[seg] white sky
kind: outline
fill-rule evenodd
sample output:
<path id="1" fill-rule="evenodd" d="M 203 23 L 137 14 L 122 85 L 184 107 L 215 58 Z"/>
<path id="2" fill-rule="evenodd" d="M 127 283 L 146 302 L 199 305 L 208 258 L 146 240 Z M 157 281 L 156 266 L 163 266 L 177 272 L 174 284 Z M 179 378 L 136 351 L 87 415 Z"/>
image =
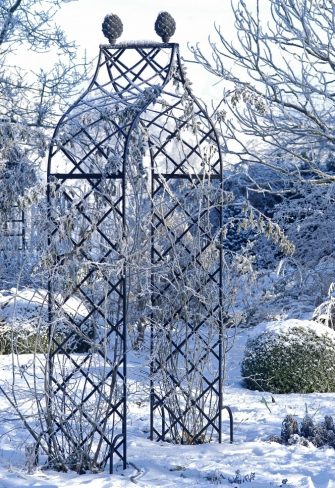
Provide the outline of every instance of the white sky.
<path id="1" fill-rule="evenodd" d="M 120 16 L 124 26 L 124 32 L 121 39 L 125 41 L 130 40 L 159 40 L 154 31 L 154 23 L 159 12 L 166 9 L 175 19 L 177 23 L 177 29 L 173 40 L 185 47 L 188 41 L 193 42 L 206 40 L 208 33 L 212 31 L 214 22 L 218 23 L 224 28 L 232 25 L 228 21 L 231 3 L 227 0 L 168 0 L 116 0 L 112 2 L 108 0 L 78 0 L 62 7 L 62 26 L 83 46 L 92 52 L 105 39 L 101 32 L 101 25 L 105 14 L 114 13 Z"/>
<path id="2" fill-rule="evenodd" d="M 137 0 L 78 0 L 63 6 L 57 20 L 66 32 L 69 38 L 75 40 L 82 48 L 87 50 L 88 58 L 94 58 L 98 53 L 99 44 L 108 42 L 101 32 L 101 25 L 106 14 L 115 13 L 121 18 L 124 28 L 120 41 L 139 40 L 147 40 L 160 41 L 154 30 L 154 24 L 159 12 L 166 10 L 175 18 L 177 26 L 176 32 L 170 42 L 179 42 L 183 58 L 192 58 L 187 47 L 187 43 L 194 44 L 198 42 L 205 47 L 210 33 L 214 34 L 214 25 L 215 21 L 229 35 L 233 30 L 233 19 L 231 13 L 229 0 Z M 219 99 L 223 88 L 222 84 L 212 86 L 217 80 L 208 74 L 204 70 L 193 65 L 189 65 L 188 72 L 194 87 L 194 93 L 209 103 L 212 98 Z"/>

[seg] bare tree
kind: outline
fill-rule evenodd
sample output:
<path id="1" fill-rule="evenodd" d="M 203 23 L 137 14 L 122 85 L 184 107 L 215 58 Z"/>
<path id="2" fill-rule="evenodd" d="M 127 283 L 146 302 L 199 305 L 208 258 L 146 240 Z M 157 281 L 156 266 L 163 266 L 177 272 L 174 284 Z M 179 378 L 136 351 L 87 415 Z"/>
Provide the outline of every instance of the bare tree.
<path id="1" fill-rule="evenodd" d="M 3 0 L 0 5 L 0 182 L 1 250 L 8 254 L 8 234 L 17 234 L 18 230 L 14 228 L 17 217 L 13 218 L 13 207 L 20 210 L 14 212 L 16 216 L 26 204 L 25 199 L 30 201 L 38 195 L 31 192 L 28 197 L 26 192 L 37 184 L 39 167 L 47 151 L 49 138 L 55 121 L 79 90 L 86 71 L 86 62 L 77 60 L 77 48 L 73 42 L 68 41 L 64 33 L 57 25 L 54 19 L 65 0 Z M 31 63 L 25 68 L 21 61 L 31 58 Z M 13 244 L 10 239 L 9 247 Z"/>
<path id="2" fill-rule="evenodd" d="M 67 39 L 64 33 L 57 25 L 54 20 L 56 14 L 63 4 L 69 2 L 65 0 L 45 0 L 41 2 L 36 0 L 3 0 L 0 7 L 0 85 L 1 101 L 0 110 L 2 122 L 18 124 L 27 130 L 22 138 L 24 142 L 35 137 L 35 147 L 38 141 L 38 128 L 54 128 L 54 117 L 60 115 L 68 102 L 80 88 L 79 83 L 82 79 L 85 62 L 79 63 L 77 59 L 77 48 L 75 44 Z M 38 73 L 31 69 L 22 69 L 20 60 L 17 56 L 21 54 L 32 57 L 32 63 L 38 66 Z M 55 62 L 50 65 L 50 55 L 55 57 Z M 42 62 L 50 68 L 45 69 L 41 66 Z M 48 52 L 48 60 L 44 54 Z M 39 149 L 43 149 L 40 142 Z M 28 126 L 31 133 L 28 133 Z"/>
<path id="3" fill-rule="evenodd" d="M 216 109 L 216 116 L 221 123 L 227 151 L 237 157 L 239 161 L 250 163 L 261 163 L 294 179 L 315 181 L 321 183 L 334 181 L 334 172 L 335 72 L 335 6 L 332 0 L 273 0 L 250 2 L 232 0 L 232 7 L 235 19 L 236 39 L 232 42 L 225 36 L 224 27 L 215 26 L 219 41 L 210 40 L 211 56 L 207 56 L 202 48 L 198 46 L 192 48 L 196 62 L 201 64 L 209 71 L 228 83 L 220 104 Z"/>

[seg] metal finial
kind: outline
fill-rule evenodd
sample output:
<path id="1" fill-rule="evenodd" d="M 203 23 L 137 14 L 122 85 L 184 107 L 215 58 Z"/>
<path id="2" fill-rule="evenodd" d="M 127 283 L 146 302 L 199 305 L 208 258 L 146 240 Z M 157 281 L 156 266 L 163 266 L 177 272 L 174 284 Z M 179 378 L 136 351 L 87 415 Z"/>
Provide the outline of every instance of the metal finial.
<path id="1" fill-rule="evenodd" d="M 157 34 L 161 37 L 164 43 L 168 42 L 175 32 L 176 28 L 176 23 L 174 19 L 168 12 L 164 11 L 164 12 L 159 13 L 155 23 L 155 30 Z"/>
<path id="2" fill-rule="evenodd" d="M 115 44 L 117 39 L 120 37 L 123 31 L 123 25 L 121 19 L 115 14 L 108 14 L 110 15 L 106 15 L 102 24 L 102 31 L 105 36 L 108 40 L 110 44 Z"/>

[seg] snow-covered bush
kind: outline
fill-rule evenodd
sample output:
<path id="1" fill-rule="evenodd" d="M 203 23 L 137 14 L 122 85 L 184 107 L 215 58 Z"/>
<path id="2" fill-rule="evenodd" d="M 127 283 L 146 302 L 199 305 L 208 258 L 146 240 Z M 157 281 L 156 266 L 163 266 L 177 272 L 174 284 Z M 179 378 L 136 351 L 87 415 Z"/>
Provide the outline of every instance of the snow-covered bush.
<path id="1" fill-rule="evenodd" d="M 0 354 L 20 353 L 34 353 L 47 352 L 48 344 L 48 300 L 47 291 L 42 289 L 25 289 L 19 290 L 14 288 L 0 291 Z M 84 325 L 80 325 L 83 320 L 89 313 L 81 300 L 73 297 L 65 300 L 60 296 L 56 298 L 59 304 L 59 312 L 54 319 L 53 328 L 53 333 L 58 343 L 62 343 L 71 330 L 73 333 L 63 346 L 66 350 L 74 352 L 82 352 L 88 350 L 90 341 L 94 334 L 94 328 L 92 322 L 85 320 Z"/>
<path id="2" fill-rule="evenodd" d="M 48 338 L 45 330 L 41 332 L 30 326 L 22 329 L 20 325 L 13 327 L 7 324 L 0 326 L 0 355 L 15 353 L 21 354 L 28 353 L 46 353 L 48 346 Z"/>
<path id="3" fill-rule="evenodd" d="M 292 320 L 281 321 L 262 324 L 256 328 L 253 335 L 247 343 L 241 367 L 241 371 L 246 385 L 250 389 L 256 389 L 280 393 L 286 393 L 335 392 L 335 332 L 327 327 L 312 321 Z"/>

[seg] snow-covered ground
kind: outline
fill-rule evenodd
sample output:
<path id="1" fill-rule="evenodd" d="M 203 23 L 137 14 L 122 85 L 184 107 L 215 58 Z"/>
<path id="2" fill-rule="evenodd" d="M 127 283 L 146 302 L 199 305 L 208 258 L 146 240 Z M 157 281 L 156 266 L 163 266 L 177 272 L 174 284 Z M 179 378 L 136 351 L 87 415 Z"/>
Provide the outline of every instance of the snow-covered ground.
<path id="1" fill-rule="evenodd" d="M 206 444 L 195 446 L 176 445 L 148 441 L 149 417 L 149 406 L 144 389 L 138 388 L 130 403 L 128 449 L 128 460 L 131 464 L 125 472 L 120 469 L 112 476 L 106 472 L 98 475 L 79 475 L 75 473 L 60 473 L 38 470 L 32 475 L 28 475 L 24 463 L 25 431 L 13 427 L 5 398 L 0 398 L 0 488 L 23 488 L 28 487 L 61 488 L 66 486 L 91 488 L 128 487 L 136 484 L 140 487 L 185 487 L 189 486 L 208 487 L 218 485 L 228 487 L 287 487 L 330 488 L 335 487 L 335 449 L 308 447 L 298 445 L 286 446 L 266 440 L 272 435 L 279 435 L 283 418 L 288 414 L 294 414 L 301 420 L 306 411 L 319 422 L 326 415 L 335 414 L 335 394 L 275 395 L 273 400 L 269 393 L 249 391 L 243 388 L 240 381 L 239 365 L 248 333 L 241 329 L 230 353 L 228 374 L 225 391 L 225 403 L 232 408 L 235 422 L 234 443 L 229 444 L 229 427 L 228 414 L 224 424 L 225 439 L 223 444 Z M 129 369 L 130 377 L 140 382 L 138 374 L 141 357 L 132 356 Z M 10 372 L 9 356 L 0 356 L 1 379 Z"/>

